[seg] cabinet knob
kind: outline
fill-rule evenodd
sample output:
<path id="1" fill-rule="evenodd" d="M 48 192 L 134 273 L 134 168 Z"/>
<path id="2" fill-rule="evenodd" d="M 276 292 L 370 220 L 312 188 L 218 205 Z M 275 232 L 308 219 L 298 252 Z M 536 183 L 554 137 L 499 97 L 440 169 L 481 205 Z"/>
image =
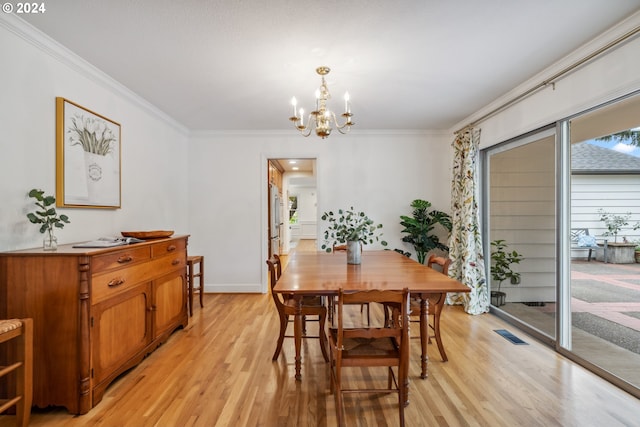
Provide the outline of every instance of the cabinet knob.
<path id="1" fill-rule="evenodd" d="M 121 285 L 125 283 L 125 280 L 123 279 L 112 279 L 108 284 L 109 287 L 115 287 Z"/>
<path id="2" fill-rule="evenodd" d="M 167 251 L 170 252 L 174 251 L 176 250 L 176 246 L 175 245 L 171 245 L 167 247 Z"/>
<path id="3" fill-rule="evenodd" d="M 175 259 L 172 261 L 172 265 L 175 265 L 173 266 L 180 264 L 180 260 L 179 259 Z"/>
<path id="4" fill-rule="evenodd" d="M 131 262 L 133 259 L 134 258 L 130 255 L 128 254 L 118 258 L 117 262 L 121 264 Z"/>

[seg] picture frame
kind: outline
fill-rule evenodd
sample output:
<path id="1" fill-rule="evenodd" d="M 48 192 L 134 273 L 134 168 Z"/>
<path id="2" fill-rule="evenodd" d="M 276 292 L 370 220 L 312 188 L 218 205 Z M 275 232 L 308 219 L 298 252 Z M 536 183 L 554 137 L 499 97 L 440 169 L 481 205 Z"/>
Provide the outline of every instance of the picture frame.
<path id="1" fill-rule="evenodd" d="M 62 97 L 56 97 L 56 207 L 107 208 L 121 208 L 121 124 Z"/>

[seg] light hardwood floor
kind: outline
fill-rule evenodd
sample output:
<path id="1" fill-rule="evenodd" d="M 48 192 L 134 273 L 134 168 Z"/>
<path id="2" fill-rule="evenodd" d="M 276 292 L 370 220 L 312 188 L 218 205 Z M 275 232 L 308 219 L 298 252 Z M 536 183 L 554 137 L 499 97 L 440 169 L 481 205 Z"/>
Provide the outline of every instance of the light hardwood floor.
<path id="1" fill-rule="evenodd" d="M 334 400 L 329 391 L 329 369 L 323 359 L 316 339 L 303 341 L 303 379 L 299 383 L 294 380 L 293 340 L 286 339 L 278 362 L 271 361 L 278 330 L 278 319 L 270 295 L 240 294 L 206 294 L 204 310 L 196 307 L 188 328 L 175 332 L 165 344 L 108 388 L 102 402 L 87 414 L 74 417 L 62 409 L 33 410 L 31 426 L 254 426 L 276 427 L 297 426 L 334 426 L 336 422 Z M 419 379 L 419 339 L 412 340 L 410 403 L 405 412 L 408 426 L 631 426 L 640 424 L 640 401 L 566 359 L 491 315 L 469 316 L 459 307 L 445 307 L 442 317 L 442 334 L 450 361 L 441 363 L 436 346 L 430 345 L 429 379 Z M 398 426 L 396 395 L 377 394 L 345 398 L 347 426 Z M 529 345 L 514 345 L 495 333 L 493 329 L 508 329 L 526 341 Z M 386 381 L 386 372 L 378 370 L 360 370 L 352 375 L 364 375 L 368 381 Z M 0 416 L 0 427 L 15 425 L 13 416 Z M 372 316 L 382 316 L 381 310 L 373 305 Z M 359 307 L 353 307 L 353 317 L 360 317 Z M 310 334 L 315 326 L 309 323 Z"/>

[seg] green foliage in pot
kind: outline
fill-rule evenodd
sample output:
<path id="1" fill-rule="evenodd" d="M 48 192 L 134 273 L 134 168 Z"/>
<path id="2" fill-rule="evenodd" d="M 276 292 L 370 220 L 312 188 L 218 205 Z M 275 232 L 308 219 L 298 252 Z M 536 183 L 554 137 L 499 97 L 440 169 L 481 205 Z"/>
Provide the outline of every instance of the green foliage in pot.
<path id="1" fill-rule="evenodd" d="M 352 206 L 350 209 L 338 209 L 337 214 L 332 211 L 326 212 L 322 214 L 321 219 L 330 223 L 324 233 L 324 242 L 321 248 L 327 252 L 331 252 L 334 245 L 340 244 L 344 244 L 350 241 L 358 241 L 365 245 L 379 241 L 381 245 L 387 246 L 387 242 L 379 239 L 382 235 L 382 224 L 376 224 L 363 212 L 356 212 Z"/>
<path id="2" fill-rule="evenodd" d="M 600 221 L 604 222 L 607 229 L 607 231 L 603 233 L 603 236 L 614 236 L 614 242 L 617 242 L 617 236 L 624 226 L 628 225 L 628 221 L 631 217 L 631 213 L 629 212 L 624 215 L 617 215 L 608 213 L 603 209 L 601 208 L 597 210 L 600 215 Z"/>
<path id="3" fill-rule="evenodd" d="M 511 264 L 519 264 L 524 258 L 521 254 L 514 250 L 510 252 L 506 250 L 508 246 L 504 240 L 496 240 L 491 242 L 491 256 L 492 264 L 490 270 L 491 276 L 493 280 L 498 282 L 498 292 L 500 291 L 501 283 L 509 278 L 512 284 L 520 284 L 520 273 L 514 272 L 511 268 Z"/>
<path id="4" fill-rule="evenodd" d="M 402 215 L 400 224 L 405 228 L 400 232 L 408 234 L 402 238 L 402 241 L 412 244 L 416 252 L 417 258 L 420 263 L 424 264 L 426 260 L 426 256 L 428 252 L 434 249 L 449 250 L 448 246 L 440 242 L 439 237 L 432 233 L 438 224 L 450 233 L 452 229 L 451 217 L 447 213 L 436 210 L 430 210 L 432 204 L 428 201 L 417 199 L 410 204 L 413 209 L 412 217 Z"/>
<path id="5" fill-rule="evenodd" d="M 45 195 L 43 190 L 37 189 L 32 189 L 28 194 L 28 196 L 35 199 L 35 204 L 40 209 L 27 214 L 27 217 L 31 223 L 37 224 L 41 224 L 40 231 L 42 233 L 48 232 L 50 236 L 54 228 L 58 228 L 62 229 L 66 223 L 71 223 L 67 215 L 62 214 L 58 216 L 55 207 L 55 197 Z"/>

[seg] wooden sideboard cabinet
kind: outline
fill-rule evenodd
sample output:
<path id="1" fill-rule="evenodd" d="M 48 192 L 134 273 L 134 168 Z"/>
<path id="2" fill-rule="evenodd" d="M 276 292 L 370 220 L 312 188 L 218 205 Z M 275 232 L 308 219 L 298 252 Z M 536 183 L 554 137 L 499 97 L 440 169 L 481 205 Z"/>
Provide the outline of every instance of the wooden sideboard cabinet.
<path id="1" fill-rule="evenodd" d="M 61 245 L 56 252 L 47 252 L 37 249 L 0 253 L 0 318 L 21 318 L 30 317 L 34 319 L 34 333 L 33 404 L 38 407 L 63 406 L 72 414 L 84 414 L 100 402 L 107 387 L 116 377 L 137 364 L 180 327 L 186 327 L 188 322 L 186 284 L 187 235 L 104 249 L 74 248 L 70 245 Z"/>

